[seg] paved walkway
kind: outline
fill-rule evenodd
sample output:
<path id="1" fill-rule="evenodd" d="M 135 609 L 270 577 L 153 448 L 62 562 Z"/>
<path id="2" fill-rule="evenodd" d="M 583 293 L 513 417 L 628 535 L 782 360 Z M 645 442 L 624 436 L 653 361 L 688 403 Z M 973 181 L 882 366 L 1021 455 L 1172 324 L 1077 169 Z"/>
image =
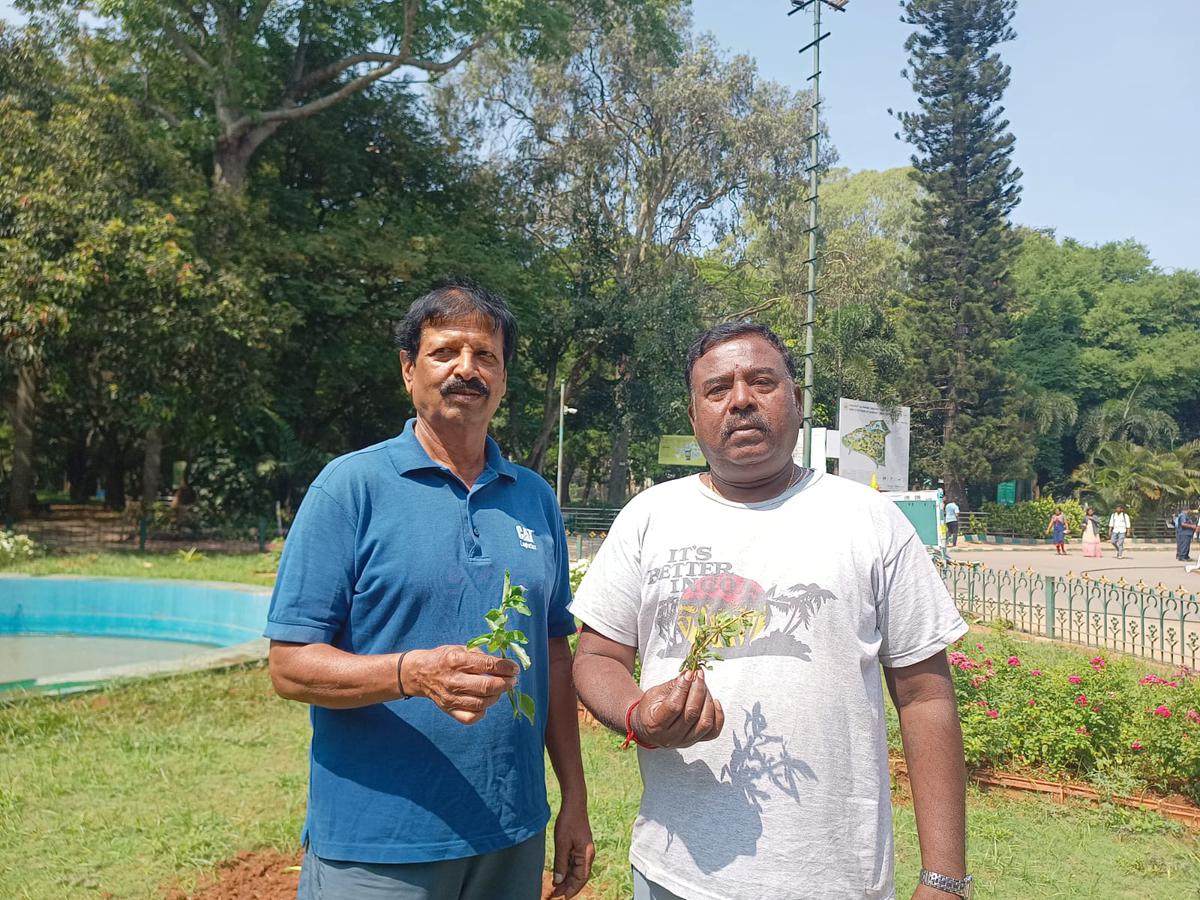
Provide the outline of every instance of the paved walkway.
<path id="1" fill-rule="evenodd" d="M 981 562 L 992 568 L 1031 568 L 1038 573 L 1057 576 L 1089 574 L 1094 577 L 1104 576 L 1112 580 L 1123 578 L 1130 583 L 1142 581 L 1151 586 L 1161 583 L 1173 590 L 1181 586 L 1189 593 L 1200 593 L 1200 570 L 1186 574 L 1184 563 L 1175 560 L 1175 547 L 1161 544 L 1127 544 L 1125 558 L 1118 560 L 1111 545 L 1104 545 L 1104 557 L 1097 559 L 1083 557 L 1078 544 L 1068 544 L 1068 556 L 1057 556 L 1052 546 L 971 545 L 961 543 L 950 551 L 951 560 L 962 562 Z M 1200 548 L 1193 546 L 1193 558 L 1197 558 Z"/>

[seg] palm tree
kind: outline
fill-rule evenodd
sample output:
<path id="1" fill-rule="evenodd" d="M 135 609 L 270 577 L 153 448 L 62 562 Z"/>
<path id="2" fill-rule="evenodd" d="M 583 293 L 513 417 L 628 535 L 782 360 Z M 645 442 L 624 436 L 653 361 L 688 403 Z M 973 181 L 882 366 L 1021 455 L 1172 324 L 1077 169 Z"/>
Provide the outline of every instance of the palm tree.
<path id="1" fill-rule="evenodd" d="M 1135 404 L 1136 386 L 1125 400 L 1113 399 L 1089 410 L 1080 418 L 1076 441 L 1081 452 L 1088 454 L 1106 441 L 1136 441 L 1145 446 L 1168 446 L 1179 438 L 1179 426 L 1168 413 Z"/>
<path id="2" fill-rule="evenodd" d="M 1081 492 L 1095 496 L 1103 507 L 1111 510 L 1117 503 L 1125 503 L 1135 517 L 1158 516 L 1167 505 L 1184 501 L 1195 495 L 1200 485 L 1200 441 L 1195 441 L 1174 450 L 1156 450 L 1126 441 L 1108 441 L 1099 446 L 1088 462 L 1078 467 L 1072 474 L 1072 478 L 1081 485 Z"/>

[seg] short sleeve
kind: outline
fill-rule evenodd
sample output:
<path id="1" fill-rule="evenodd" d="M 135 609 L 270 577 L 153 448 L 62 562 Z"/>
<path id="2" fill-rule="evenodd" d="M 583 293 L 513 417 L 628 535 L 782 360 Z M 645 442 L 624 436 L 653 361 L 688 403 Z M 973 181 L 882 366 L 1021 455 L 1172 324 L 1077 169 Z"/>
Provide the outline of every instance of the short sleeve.
<path id="1" fill-rule="evenodd" d="M 556 538 L 557 558 L 555 562 L 556 573 L 554 586 L 548 602 L 547 632 L 549 638 L 559 638 L 568 636 L 576 630 L 574 617 L 570 610 L 571 601 L 569 551 L 561 512 L 556 503 L 552 504 L 551 527 L 556 530 Z"/>
<path id="2" fill-rule="evenodd" d="M 892 556 L 883 560 L 883 573 L 876 602 L 879 627 L 882 639 L 879 654 L 880 661 L 885 667 L 896 668 L 911 665 L 922 661 L 942 650 L 967 632 L 967 626 L 958 612 L 923 543 L 909 525 L 911 533 Z"/>
<path id="3" fill-rule="evenodd" d="M 638 647 L 638 621 L 641 602 L 641 544 L 645 524 L 644 517 L 640 514 L 641 504 L 634 499 L 617 517 L 607 537 L 591 563 L 571 605 L 573 614 L 598 633 L 627 646 Z"/>
<path id="4" fill-rule="evenodd" d="M 333 643 L 347 619 L 355 580 L 355 525 L 341 505 L 322 487 L 314 485 L 307 492 L 287 537 L 276 580 L 264 636 L 271 639 L 299 643 Z"/>

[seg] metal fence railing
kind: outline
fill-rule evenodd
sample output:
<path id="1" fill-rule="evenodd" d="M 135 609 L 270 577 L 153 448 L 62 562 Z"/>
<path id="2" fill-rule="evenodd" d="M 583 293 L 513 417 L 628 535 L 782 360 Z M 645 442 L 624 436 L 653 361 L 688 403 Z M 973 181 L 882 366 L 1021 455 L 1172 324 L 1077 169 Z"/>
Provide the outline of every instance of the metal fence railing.
<path id="1" fill-rule="evenodd" d="M 993 569 L 981 563 L 937 562 L 942 578 L 961 612 L 985 622 L 1002 622 L 1021 632 L 1091 647 L 1101 647 L 1158 663 L 1196 668 L 1200 662 L 1200 596 L 1182 586 L 1148 585 L 1141 581 L 1131 584 L 1122 579 L 1042 575 L 1031 570 Z"/>
<path id="2" fill-rule="evenodd" d="M 616 508 L 563 507 L 562 513 L 567 533 L 586 532 L 607 533 L 620 510 Z"/>

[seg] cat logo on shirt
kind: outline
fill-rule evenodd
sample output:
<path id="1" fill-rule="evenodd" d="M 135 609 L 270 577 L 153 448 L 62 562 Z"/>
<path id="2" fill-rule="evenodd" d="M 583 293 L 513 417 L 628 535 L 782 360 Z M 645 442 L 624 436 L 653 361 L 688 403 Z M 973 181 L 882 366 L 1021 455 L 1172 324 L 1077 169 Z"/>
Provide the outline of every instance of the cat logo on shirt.
<path id="1" fill-rule="evenodd" d="M 536 550 L 537 548 L 535 540 L 535 536 L 532 530 L 520 525 L 516 525 L 515 528 L 521 547 L 528 550 Z"/>

